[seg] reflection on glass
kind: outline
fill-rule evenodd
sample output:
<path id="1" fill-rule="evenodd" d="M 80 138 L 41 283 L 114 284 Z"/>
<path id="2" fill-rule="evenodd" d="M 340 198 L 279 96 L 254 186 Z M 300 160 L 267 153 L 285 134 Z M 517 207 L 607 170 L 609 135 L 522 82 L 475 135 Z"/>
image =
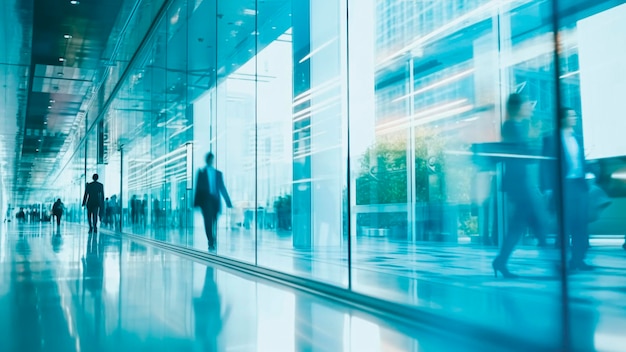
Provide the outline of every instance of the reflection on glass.
<path id="1" fill-rule="evenodd" d="M 554 75 L 552 26 L 542 21 L 522 21 L 529 18 L 551 18 L 550 1 L 516 2 L 468 1 L 463 3 L 445 2 L 350 1 L 349 53 L 351 189 L 352 286 L 359 292 L 437 310 L 452 312 L 461 319 L 507 330 L 506 317 L 493 314 L 488 303 L 473 294 L 470 288 L 497 285 L 510 301 L 507 316 L 518 322 L 532 317 L 516 309 L 527 304 L 510 281 L 521 267 L 520 275 L 541 278 L 541 288 L 557 295 L 543 297 L 544 321 L 536 336 L 542 340 L 561 332 L 558 293 L 561 287 L 555 271 L 558 255 L 555 250 L 541 250 L 535 245 L 535 237 L 541 249 L 546 248 L 548 223 L 556 216 L 547 212 L 544 195 L 539 192 L 539 165 L 542 135 L 552 134 L 554 110 Z M 507 269 L 507 260 L 520 240 L 523 246 Z M 492 245 L 499 245 L 502 254 L 492 263 L 498 248 Z M 492 269 L 506 277 L 494 279 Z M 537 45 L 538 37 L 547 45 Z"/>
<path id="2" fill-rule="evenodd" d="M 206 152 L 213 152 L 234 206 L 216 220 L 217 255 L 347 288 L 368 295 L 426 309 L 513 334 L 531 334 L 538 341 L 558 349 L 568 331 L 561 323 L 565 305 L 576 316 L 596 318 L 598 306 L 619 319 L 620 298 L 599 297 L 598 281 L 611 283 L 622 264 L 616 256 L 624 242 L 623 200 L 626 196 L 626 146 L 623 142 L 620 97 L 624 93 L 623 46 L 625 6 L 605 1 L 512 0 L 404 1 L 397 0 L 207 1 L 174 0 L 163 17 L 155 20 L 155 30 L 129 66 L 129 72 L 101 115 L 103 122 L 88 135 L 84 120 L 77 130 L 87 140 L 68 161 L 59 193 L 67 207 L 67 221 L 84 221 L 76 195 L 84 192 L 85 174 L 100 173 L 105 185 L 107 227 L 207 252 L 207 240 L 201 211 L 193 209 L 193 195 L 199 186 L 194 172 L 204 167 Z M 566 295 L 583 306 L 562 304 L 565 279 L 570 289 Z M 579 333 L 584 339 L 589 346 L 595 338 Z"/>

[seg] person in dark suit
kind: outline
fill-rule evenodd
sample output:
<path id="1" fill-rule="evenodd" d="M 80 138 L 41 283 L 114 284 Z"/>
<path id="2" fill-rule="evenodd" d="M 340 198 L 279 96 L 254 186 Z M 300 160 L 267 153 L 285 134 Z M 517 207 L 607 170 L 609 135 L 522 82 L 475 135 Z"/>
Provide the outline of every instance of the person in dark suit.
<path id="1" fill-rule="evenodd" d="M 585 271 L 594 269 L 584 261 L 589 245 L 588 220 L 588 186 L 585 176 L 586 165 L 584 153 L 584 146 L 582 138 L 575 130 L 578 118 L 576 112 L 570 108 L 562 108 L 559 113 L 561 121 L 561 129 L 559 137 L 561 145 L 560 149 L 555 140 L 555 136 L 548 136 L 544 138 L 543 149 L 543 155 L 552 156 L 551 160 L 543 163 L 541 175 L 541 189 L 556 203 L 554 195 L 559 186 L 559 181 L 562 185 L 563 229 L 564 238 L 559 240 L 569 244 L 569 236 L 571 236 L 572 251 L 568 269 L 570 271 L 581 270 Z M 557 169 L 559 165 L 555 160 L 560 160 L 561 175 L 559 180 Z M 556 158 L 557 150 L 561 151 L 559 158 Z"/>
<path id="2" fill-rule="evenodd" d="M 209 250 L 215 250 L 215 243 L 216 231 L 215 227 L 218 216 L 221 210 L 221 198 L 223 197 L 227 207 L 232 208 L 232 204 L 224 183 L 222 172 L 213 167 L 214 156 L 210 151 L 206 156 L 206 166 L 198 171 L 194 202 L 194 207 L 200 207 L 204 220 L 206 234 L 209 246 Z"/>
<path id="3" fill-rule="evenodd" d="M 56 219 L 57 227 L 61 226 L 60 225 L 61 218 L 63 214 L 64 210 L 64 206 L 60 198 L 58 199 L 57 199 L 53 205 L 52 209 L 52 213 L 53 215 Z"/>
<path id="4" fill-rule="evenodd" d="M 87 207 L 87 211 L 89 227 L 89 232 L 97 232 L 97 226 L 99 211 L 103 207 L 104 203 L 104 191 L 103 184 L 98 181 L 99 175 L 97 174 L 92 175 L 93 182 L 87 184 L 85 190 L 82 205 Z"/>
<path id="5" fill-rule="evenodd" d="M 500 249 L 500 253 L 492 263 L 495 276 L 499 272 L 506 278 L 515 278 L 518 277 L 507 269 L 507 262 L 517 244 L 528 228 L 532 229 L 539 242 L 539 246 L 545 246 L 547 217 L 542 211 L 542 199 L 536 178 L 531 177 L 529 169 L 537 160 L 532 156 L 537 153 L 533 151 L 533 143 L 531 136 L 530 118 L 533 113 L 531 103 L 515 92 L 509 96 L 506 106 L 507 120 L 503 123 L 501 131 L 502 135 L 502 141 L 510 150 L 511 156 L 504 161 L 504 172 L 502 180 L 502 190 L 506 193 L 512 212 L 509 218 L 507 232 Z"/>
<path id="6" fill-rule="evenodd" d="M 20 209 L 17 213 L 16 216 L 17 221 L 18 219 L 18 223 L 24 223 L 26 220 L 26 215 L 23 207 L 20 207 Z"/>

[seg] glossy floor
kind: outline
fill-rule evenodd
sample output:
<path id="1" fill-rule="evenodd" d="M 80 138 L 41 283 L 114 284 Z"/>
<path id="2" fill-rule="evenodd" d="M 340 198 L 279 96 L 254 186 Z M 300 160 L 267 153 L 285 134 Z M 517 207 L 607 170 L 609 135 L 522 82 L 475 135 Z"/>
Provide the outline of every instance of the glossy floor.
<path id="1" fill-rule="evenodd" d="M 490 263 L 497 254 L 497 247 L 471 244 L 416 243 L 412 244 L 395 242 L 384 238 L 359 238 L 352 242 L 352 289 L 364 294 L 409 305 L 512 335 L 518 338 L 556 347 L 563 328 L 562 279 L 555 264 L 559 260 L 560 252 L 553 248 L 539 248 L 533 243 L 522 244 L 511 259 L 510 268 L 522 277 L 515 280 L 494 277 Z M 626 281 L 626 253 L 622 248 L 623 238 L 615 236 L 611 238 L 594 238 L 587 260 L 597 269 L 590 272 L 578 272 L 568 277 L 569 297 L 568 313 L 573 345 L 579 350 L 614 350 L 615 346 L 626 345 L 626 337 L 619 327 L 626 323 Z M 346 244 L 305 250 L 293 248 L 291 235 L 272 231 L 258 231 L 255 238 L 255 231 L 242 229 L 235 231 L 220 228 L 216 254 L 257 264 L 261 266 L 346 287 L 348 276 Z M 134 226 L 125 230 L 151 238 L 197 249 L 206 252 L 207 242 L 201 227 L 189 234 L 173 229 L 158 228 L 153 229 Z"/>
<path id="2" fill-rule="evenodd" d="M 338 351 L 400 351 L 499 350 L 495 346 L 462 338 L 450 338 L 461 334 L 445 335 L 390 322 L 321 298 L 259 279 L 192 261 L 158 249 L 104 234 L 88 235 L 83 227 L 64 224 L 58 232 L 51 224 L 18 225 L 5 223 L 0 232 L 0 343 L 2 351 Z"/>

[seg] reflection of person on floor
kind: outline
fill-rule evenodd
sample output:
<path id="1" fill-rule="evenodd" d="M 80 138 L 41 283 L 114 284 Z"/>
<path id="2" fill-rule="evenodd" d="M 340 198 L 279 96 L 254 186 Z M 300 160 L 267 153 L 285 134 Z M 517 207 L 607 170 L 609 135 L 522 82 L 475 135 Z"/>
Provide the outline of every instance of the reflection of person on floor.
<path id="1" fill-rule="evenodd" d="M 98 182 L 99 174 L 93 174 L 92 178 L 93 182 L 87 184 L 85 190 L 82 205 L 87 207 L 87 211 L 89 227 L 89 232 L 97 232 L 97 226 L 99 211 L 103 206 L 104 202 L 104 192 L 103 183 Z"/>
<path id="2" fill-rule="evenodd" d="M 492 263 L 494 274 L 501 273 L 505 277 L 513 278 L 518 276 L 509 271 L 507 267 L 507 261 L 521 238 L 529 227 L 533 230 L 539 241 L 539 246 L 544 246 L 546 239 L 546 225 L 547 221 L 543 205 L 543 199 L 540 194 L 537 185 L 530 176 L 529 169 L 534 162 L 532 158 L 532 147 L 530 119 L 532 112 L 532 105 L 519 94 L 510 94 L 506 105 L 507 119 L 502 126 L 502 141 L 514 150 L 510 151 L 520 157 L 509 157 L 504 163 L 504 172 L 502 180 L 502 189 L 507 195 L 512 211 L 509 221 L 509 226 L 498 256 Z"/>
<path id="3" fill-rule="evenodd" d="M 88 289 L 96 291 L 102 288 L 103 274 L 103 262 L 102 243 L 98 243 L 102 241 L 102 238 L 99 242 L 98 234 L 94 233 L 89 235 L 87 242 L 87 248 L 85 256 L 82 258 L 83 270 L 83 279 L 85 287 Z"/>
<path id="4" fill-rule="evenodd" d="M 63 241 L 62 240 L 60 227 L 56 227 L 56 232 L 51 238 L 51 242 L 53 250 L 55 253 L 59 253 L 61 249 Z"/>
<path id="5" fill-rule="evenodd" d="M 61 248 L 63 245 L 63 239 L 61 236 L 61 227 L 59 226 L 58 225 L 54 234 L 50 240 L 51 240 L 52 246 L 52 250 L 55 252 L 53 253 L 57 253 L 61 252 Z"/>
<path id="6" fill-rule="evenodd" d="M 215 269 L 207 266 L 206 268 L 204 286 L 200 297 L 195 298 L 193 304 L 195 319 L 195 331 L 196 339 L 202 342 L 202 351 L 216 351 L 220 350 L 218 344 L 218 338 L 230 314 L 230 309 L 227 307 L 222 313 L 222 304 L 215 277 Z"/>
<path id="7" fill-rule="evenodd" d="M 205 229 L 209 247 L 209 250 L 214 250 L 216 241 L 216 221 L 221 209 L 221 198 L 223 197 L 227 207 L 232 208 L 231 201 L 225 186 L 222 173 L 213 167 L 214 156 L 210 151 L 206 156 L 206 166 L 198 171 L 194 202 L 194 206 L 200 208 L 204 219 Z"/>
<path id="8" fill-rule="evenodd" d="M 555 177 L 558 166 L 553 162 L 546 162 L 544 169 L 541 173 L 542 177 L 542 187 L 548 195 L 552 195 L 557 188 L 559 181 L 563 186 L 563 233 L 565 238 L 561 239 L 567 244 L 571 235 L 572 252 L 569 264 L 569 270 L 589 270 L 593 269 L 584 261 L 589 245 L 588 220 L 588 186 L 585 177 L 585 166 L 584 147 L 582 139 L 574 130 L 577 122 L 577 116 L 574 110 L 567 108 L 563 108 L 559 111 L 561 122 L 561 131 L 560 136 L 562 153 L 559 158 L 553 157 L 552 160 L 561 160 L 562 180 Z M 553 135 L 544 139 L 543 149 L 545 155 L 555 155 L 558 148 Z"/>
<path id="9" fill-rule="evenodd" d="M 52 210 L 52 214 L 56 219 L 57 227 L 61 226 L 60 225 L 61 218 L 63 214 L 64 210 L 64 206 L 60 198 L 58 199 L 57 199 L 53 205 Z"/>

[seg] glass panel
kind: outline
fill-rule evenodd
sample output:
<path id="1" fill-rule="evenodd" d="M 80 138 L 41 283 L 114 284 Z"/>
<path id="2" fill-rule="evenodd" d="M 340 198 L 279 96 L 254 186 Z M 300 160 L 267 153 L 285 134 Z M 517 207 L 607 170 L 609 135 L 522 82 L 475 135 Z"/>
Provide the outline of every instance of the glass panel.
<path id="1" fill-rule="evenodd" d="M 346 97 L 345 3 L 341 1 L 299 1 L 281 3 L 264 3 L 259 6 L 258 29 L 257 132 L 258 194 L 259 264 L 298 275 L 347 286 L 347 236 L 343 236 L 343 211 L 346 192 L 345 169 Z"/>
<path id="2" fill-rule="evenodd" d="M 98 130 L 95 128 L 88 133 L 86 141 L 86 152 L 84 161 L 85 163 L 83 167 L 85 171 L 85 183 L 90 183 L 94 181 L 94 175 L 98 173 L 98 182 L 104 182 L 103 178 L 100 178 L 100 172 L 98 168 L 97 161 L 98 138 L 97 137 Z M 90 229 L 91 225 L 89 221 L 88 211 L 86 206 L 82 208 L 82 210 L 86 217 L 86 223 Z M 94 224 L 97 228 L 101 226 L 99 214 L 99 208 L 96 212 L 96 223 Z M 81 204 L 83 199 L 81 198 Z"/>
<path id="3" fill-rule="evenodd" d="M 556 193 L 562 192 L 561 206 L 563 223 L 563 246 L 568 249 L 565 269 L 571 278 L 569 282 L 571 345 L 577 350 L 610 350 L 625 343 L 624 335 L 615 327 L 623 325 L 622 297 L 616 294 L 616 277 L 623 267 L 624 231 L 626 224 L 623 214 L 626 192 L 624 177 L 626 147 L 622 133 L 625 125 L 618 112 L 623 110 L 622 96 L 626 91 L 626 73 L 621 63 L 626 56 L 624 46 L 614 44 L 624 42 L 626 5 L 605 1 L 577 3 L 559 0 L 559 51 L 561 104 L 559 132 L 545 139 L 545 147 L 555 155 L 561 150 L 560 163 L 551 165 L 551 171 L 561 168 L 546 184 Z"/>
<path id="4" fill-rule="evenodd" d="M 168 11 L 166 19 L 167 30 L 164 52 L 165 66 L 164 115 L 165 119 L 157 127 L 161 124 L 165 151 L 163 169 L 166 194 L 165 202 L 166 210 L 166 226 L 169 236 L 167 241 L 179 244 L 187 244 L 187 232 L 185 228 L 187 211 L 189 211 L 186 184 L 187 162 L 187 152 L 186 143 L 191 138 L 189 128 L 193 125 L 187 115 L 187 82 L 186 78 L 187 66 L 187 1 L 176 1 Z"/>
<path id="5" fill-rule="evenodd" d="M 115 55 L 113 65 L 110 69 L 103 87 L 99 93 L 102 103 L 110 98 L 113 90 L 115 86 L 119 81 L 122 74 L 127 69 L 131 59 L 139 47 L 154 19 L 164 2 L 164 0 L 141 1 L 140 3 L 129 1 L 124 3 L 124 7 L 121 13 L 109 39 L 109 45 L 103 57 L 110 57 L 112 53 Z M 99 112 L 102 107 L 98 104 L 93 105 L 95 111 Z M 129 20 L 127 17 L 133 10 L 136 5 L 137 7 Z M 122 37 L 120 31 L 122 28 L 126 29 Z M 124 43 L 120 46 L 115 46 L 116 42 Z"/>
<path id="6" fill-rule="evenodd" d="M 539 168 L 542 136 L 552 133 L 554 110 L 554 51 L 551 1 L 358 1 L 349 1 L 350 21 L 350 109 L 352 284 L 357 291 L 433 310 L 511 333 L 512 323 L 533 322 L 524 325 L 524 336 L 531 330 L 535 340 L 559 346 L 553 337 L 561 335 L 560 280 L 554 268 L 560 257 L 556 249 L 539 250 L 549 244 L 554 248 L 553 235 L 549 235 L 546 196 L 539 191 Z M 532 285 L 525 286 L 511 280 L 515 274 L 534 279 Z M 538 308 L 544 318 L 537 322 L 534 314 Z M 508 260 L 518 241 L 520 249 Z M 534 308 L 524 311 L 518 310 L 515 306 Z"/>
<path id="7" fill-rule="evenodd" d="M 201 1 L 196 1 L 195 7 L 189 4 L 188 9 L 189 14 L 188 29 L 188 72 L 187 77 L 188 95 L 193 123 L 191 142 L 194 144 L 190 147 L 192 163 L 187 175 L 187 187 L 190 193 L 189 197 L 192 205 L 194 204 L 195 192 L 198 186 L 197 172 L 206 165 L 206 153 L 215 148 L 217 107 L 216 71 L 217 49 L 217 2 Z M 208 242 L 202 211 L 195 207 L 191 214 L 192 225 L 189 245 L 198 250 L 207 251 Z"/>
<path id="8" fill-rule="evenodd" d="M 229 1 L 217 1 L 217 12 L 221 16 L 217 24 L 217 49 L 215 93 L 215 119 L 211 119 L 210 128 L 211 142 L 207 149 L 195 148 L 196 152 L 204 156 L 211 152 L 212 158 L 196 166 L 203 171 L 198 173 L 196 188 L 203 217 L 197 221 L 204 221 L 204 227 L 196 225 L 196 229 L 206 232 L 209 251 L 222 255 L 254 263 L 256 259 L 255 247 L 256 239 L 256 131 L 255 127 L 256 115 L 256 45 L 255 26 L 256 8 L 247 1 Z M 200 240 L 195 248 L 202 247 Z"/>
<path id="9" fill-rule="evenodd" d="M 257 81 L 257 138 L 258 214 L 258 265 L 291 272 L 297 269 L 293 256 L 292 214 L 293 158 L 292 116 L 293 72 L 292 2 L 259 4 L 258 26 L 259 32 L 257 40 L 258 54 L 256 58 L 258 64 Z"/>
<path id="10" fill-rule="evenodd" d="M 165 17 L 159 25 L 146 65 L 146 69 L 148 73 L 146 96 L 150 104 L 148 121 L 150 134 L 149 169 L 147 176 L 150 181 L 150 186 L 152 218 L 151 235 L 160 240 L 168 241 L 167 224 L 168 205 L 167 201 L 168 197 L 166 185 L 165 166 L 167 162 L 167 150 L 165 130 L 165 125 L 170 115 L 166 101 L 166 96 L 168 87 L 167 82 L 167 18 Z"/>

